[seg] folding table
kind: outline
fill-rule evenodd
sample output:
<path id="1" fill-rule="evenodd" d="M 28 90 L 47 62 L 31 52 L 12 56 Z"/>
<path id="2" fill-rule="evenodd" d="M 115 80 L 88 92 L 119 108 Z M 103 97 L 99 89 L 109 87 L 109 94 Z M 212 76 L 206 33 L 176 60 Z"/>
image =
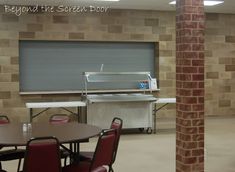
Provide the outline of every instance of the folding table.
<path id="1" fill-rule="evenodd" d="M 37 117 L 37 116 L 51 108 L 61 108 L 73 114 L 79 115 L 80 109 L 80 107 L 84 107 L 86 106 L 86 102 L 82 101 L 64 101 L 62 102 L 30 102 L 26 103 L 26 107 L 29 108 L 30 112 L 29 111 L 30 118 L 30 122 L 32 122 L 33 118 Z M 33 113 L 33 109 L 36 108 L 46 108 L 38 113 L 34 114 Z M 75 113 L 69 110 L 68 107 L 76 107 L 77 109 L 77 113 Z M 79 121 L 79 118 L 78 119 Z"/>
<path id="2" fill-rule="evenodd" d="M 167 105 L 171 103 L 176 103 L 176 98 L 157 98 L 157 99 L 154 103 L 153 101 L 154 107 L 153 111 L 154 121 L 154 133 L 156 133 L 156 113 L 161 109 Z M 163 104 L 159 107 L 157 107 L 157 104 Z"/>

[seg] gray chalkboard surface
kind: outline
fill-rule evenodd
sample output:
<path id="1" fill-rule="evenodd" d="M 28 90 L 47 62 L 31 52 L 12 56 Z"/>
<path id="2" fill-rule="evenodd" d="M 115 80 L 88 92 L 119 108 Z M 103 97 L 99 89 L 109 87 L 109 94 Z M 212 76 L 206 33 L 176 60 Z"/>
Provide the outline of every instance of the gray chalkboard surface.
<path id="1" fill-rule="evenodd" d="M 29 92 L 68 91 L 80 91 L 84 89 L 84 83 L 83 72 L 99 72 L 103 63 L 103 72 L 132 72 L 147 71 L 151 72 L 151 76 L 154 76 L 154 56 L 155 44 L 153 43 L 116 42 L 99 42 L 53 41 L 34 41 L 22 40 L 20 43 L 20 54 L 19 58 L 20 68 L 20 92 Z M 103 84 L 94 86 L 100 89 L 133 89 L 137 87 L 136 84 L 111 83 Z"/>

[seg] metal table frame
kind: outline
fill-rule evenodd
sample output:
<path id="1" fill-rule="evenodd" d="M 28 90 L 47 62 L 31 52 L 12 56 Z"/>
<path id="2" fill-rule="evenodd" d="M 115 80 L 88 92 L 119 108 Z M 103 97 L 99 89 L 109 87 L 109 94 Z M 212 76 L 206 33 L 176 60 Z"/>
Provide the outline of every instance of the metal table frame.
<path id="1" fill-rule="evenodd" d="M 153 111 L 154 125 L 154 134 L 156 134 L 156 114 L 158 111 L 166 106 L 171 103 L 176 103 L 176 98 L 158 98 L 154 103 L 153 101 L 154 107 Z M 163 104 L 159 107 L 157 107 L 157 104 Z"/>

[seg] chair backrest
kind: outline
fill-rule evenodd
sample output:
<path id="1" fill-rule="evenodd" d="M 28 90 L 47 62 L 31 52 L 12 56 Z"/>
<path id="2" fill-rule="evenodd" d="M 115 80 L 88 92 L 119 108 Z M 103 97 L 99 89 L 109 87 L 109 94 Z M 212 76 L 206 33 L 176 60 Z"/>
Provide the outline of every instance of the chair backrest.
<path id="1" fill-rule="evenodd" d="M 0 125 L 9 124 L 10 122 L 9 118 L 8 117 L 4 115 L 0 115 Z M 0 149 L 4 148 L 2 147 L 4 146 L 0 145 Z"/>
<path id="2" fill-rule="evenodd" d="M 112 121 L 111 126 L 110 128 L 112 129 L 116 129 L 117 131 L 117 136 L 115 141 L 115 145 L 113 158 L 112 163 L 114 163 L 116 158 L 118 148 L 120 137 L 123 124 L 123 120 L 119 118 L 115 117 Z"/>
<path id="3" fill-rule="evenodd" d="M 10 123 L 10 121 L 8 117 L 4 115 L 0 115 L 0 126 L 2 124 L 6 124 Z"/>
<path id="4" fill-rule="evenodd" d="M 36 138 L 33 138 L 27 143 L 25 157 L 23 169 L 23 172 L 61 172 L 60 152 L 58 139 L 54 137 L 40 137 Z"/>
<path id="5" fill-rule="evenodd" d="M 117 130 L 115 129 L 110 129 L 108 130 L 103 130 L 100 135 L 98 140 L 96 148 L 94 154 L 91 164 L 89 172 L 90 171 L 91 171 L 98 167 L 105 165 L 110 165 L 112 161 L 115 146 L 115 142 L 117 135 Z"/>
<path id="6" fill-rule="evenodd" d="M 107 169 L 106 168 L 101 166 L 101 167 L 96 168 L 91 171 L 92 172 L 107 172 Z"/>
<path id="7" fill-rule="evenodd" d="M 51 116 L 49 122 L 52 124 L 61 124 L 70 122 L 70 117 L 66 114 L 55 114 Z"/>

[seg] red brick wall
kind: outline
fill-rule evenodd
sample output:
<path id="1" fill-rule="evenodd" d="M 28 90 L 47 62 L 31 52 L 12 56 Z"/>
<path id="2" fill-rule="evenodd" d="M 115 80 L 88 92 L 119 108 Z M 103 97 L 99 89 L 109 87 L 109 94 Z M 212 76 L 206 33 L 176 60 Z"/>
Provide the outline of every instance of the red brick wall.
<path id="1" fill-rule="evenodd" d="M 176 172 L 200 172 L 204 171 L 204 28 L 204 13 L 203 0 L 178 0 L 177 3 L 176 26 L 176 93 L 177 101 L 176 106 L 177 110 L 176 123 Z"/>

